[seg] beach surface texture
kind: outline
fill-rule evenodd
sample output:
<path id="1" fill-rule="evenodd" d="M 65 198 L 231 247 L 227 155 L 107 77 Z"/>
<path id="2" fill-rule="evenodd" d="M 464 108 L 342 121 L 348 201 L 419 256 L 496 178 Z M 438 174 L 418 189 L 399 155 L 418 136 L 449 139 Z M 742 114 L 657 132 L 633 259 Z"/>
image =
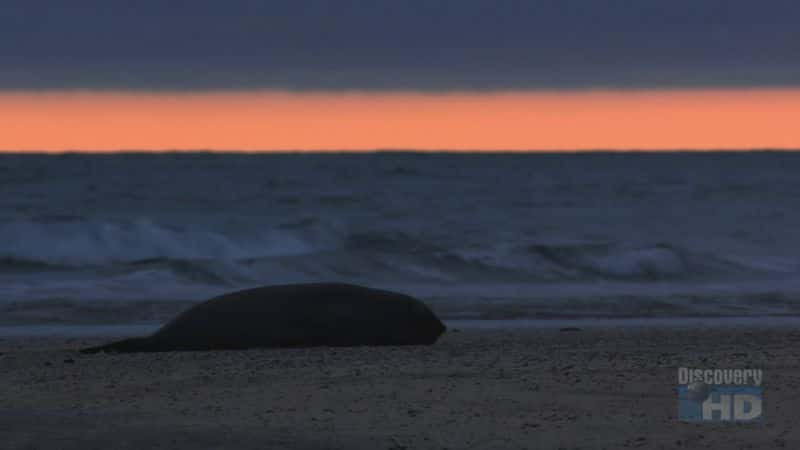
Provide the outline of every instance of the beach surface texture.
<path id="1" fill-rule="evenodd" d="M 262 449 L 269 448 L 416 449 L 529 449 L 712 448 L 738 449 L 800 448 L 800 429 L 795 426 L 800 408 L 800 332 L 788 327 L 592 327 L 576 330 L 515 328 L 449 330 L 435 346 L 327 348 L 110 355 L 80 355 L 77 350 L 100 339 L 7 337 L 0 342 L 0 446 L 4 449 Z M 736 424 L 683 423 L 678 419 L 677 367 L 759 368 L 764 370 L 764 419 L 754 423 Z"/>

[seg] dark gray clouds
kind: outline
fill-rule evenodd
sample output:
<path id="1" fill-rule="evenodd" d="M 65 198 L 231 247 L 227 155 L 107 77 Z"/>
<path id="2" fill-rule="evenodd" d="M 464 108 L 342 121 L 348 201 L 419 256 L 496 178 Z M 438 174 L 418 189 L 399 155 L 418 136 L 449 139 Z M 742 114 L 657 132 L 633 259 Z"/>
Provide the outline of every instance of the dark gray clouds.
<path id="1" fill-rule="evenodd" d="M 477 89 L 800 85 L 800 2 L 792 0 L 585 0 L 509 1 L 495 0 L 302 1 L 202 0 L 183 1 L 51 0 L 1 0 L 0 5 L 0 89 L 43 88 L 216 89 L 263 88 L 320 89 Z"/>

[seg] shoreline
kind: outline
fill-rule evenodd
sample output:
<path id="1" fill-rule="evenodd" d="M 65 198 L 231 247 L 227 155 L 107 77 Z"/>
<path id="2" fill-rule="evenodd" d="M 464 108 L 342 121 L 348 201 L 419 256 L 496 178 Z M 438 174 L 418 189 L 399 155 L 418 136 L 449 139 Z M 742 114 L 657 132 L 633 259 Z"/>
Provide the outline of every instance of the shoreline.
<path id="1" fill-rule="evenodd" d="M 642 329 L 677 329 L 701 326 L 707 328 L 800 328 L 800 316 L 768 316 L 694 317 L 638 317 L 624 318 L 602 317 L 587 318 L 509 319 L 460 319 L 442 320 L 449 330 L 557 330 L 563 328 L 574 328 L 600 330 L 609 328 Z M 127 337 L 150 334 L 162 326 L 163 322 L 144 322 L 127 324 L 38 324 L 0 325 L 0 338 L 10 339 L 43 337 L 58 338 Z"/>

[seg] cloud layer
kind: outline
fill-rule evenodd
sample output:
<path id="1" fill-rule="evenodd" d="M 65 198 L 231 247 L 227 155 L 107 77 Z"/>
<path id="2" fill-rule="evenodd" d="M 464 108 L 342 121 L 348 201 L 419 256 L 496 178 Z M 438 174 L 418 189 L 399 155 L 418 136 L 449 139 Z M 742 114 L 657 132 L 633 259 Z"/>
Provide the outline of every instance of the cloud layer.
<path id="1" fill-rule="evenodd" d="M 758 2 L 747 0 L 592 0 L 492 1 L 488 0 L 320 1 L 196 0 L 192 1 L 42 0 L 8 0 L 0 3 L 0 89 L 235 89 L 258 88 L 293 89 L 485 90 L 510 89 L 753 86 L 797 85 L 800 80 L 800 2 L 785 0 Z"/>

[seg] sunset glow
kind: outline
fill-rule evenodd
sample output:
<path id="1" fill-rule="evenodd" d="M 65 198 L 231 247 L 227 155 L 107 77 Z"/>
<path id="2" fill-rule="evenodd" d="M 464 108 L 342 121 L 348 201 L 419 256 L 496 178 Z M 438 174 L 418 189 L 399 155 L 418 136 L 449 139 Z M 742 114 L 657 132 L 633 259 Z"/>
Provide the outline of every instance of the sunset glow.
<path id="1" fill-rule="evenodd" d="M 753 89 L 745 90 L 566 91 L 538 92 L 418 94 L 408 93 L 295 93 L 275 91 L 189 93 L 77 92 L 8 92 L 0 94 L 0 149 L 21 151 L 106 150 L 363 150 L 386 149 L 479 150 L 702 149 L 779 149 L 800 148 L 800 132 L 796 131 L 800 110 L 800 89 Z"/>

